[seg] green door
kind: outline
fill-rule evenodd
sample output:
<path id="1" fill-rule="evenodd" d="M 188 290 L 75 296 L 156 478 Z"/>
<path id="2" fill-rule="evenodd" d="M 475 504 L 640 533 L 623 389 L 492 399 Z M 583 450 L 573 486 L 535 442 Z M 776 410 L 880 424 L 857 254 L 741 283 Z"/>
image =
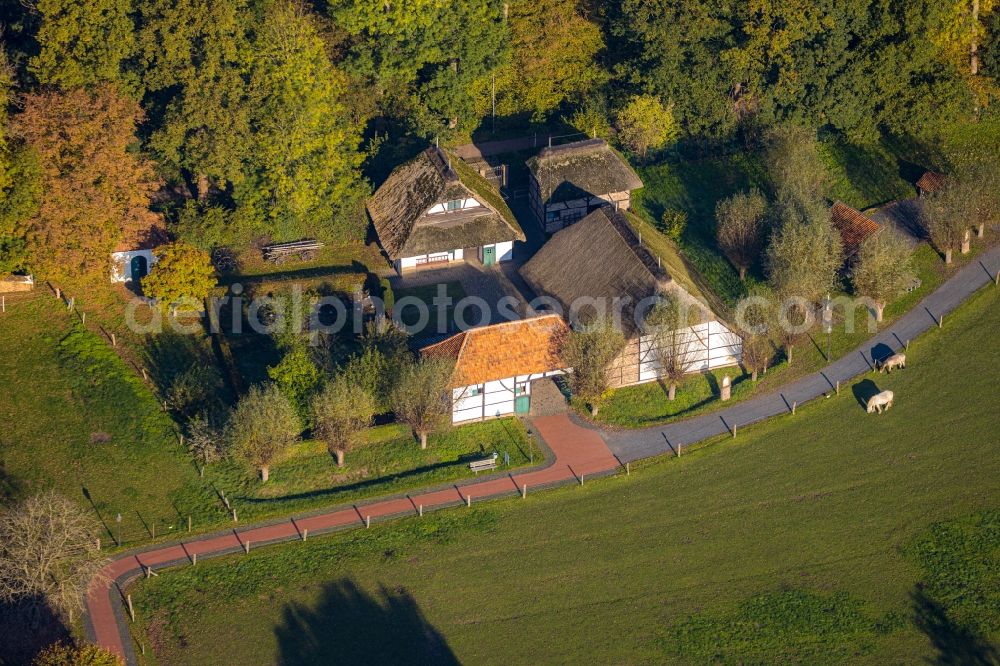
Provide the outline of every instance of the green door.
<path id="1" fill-rule="evenodd" d="M 528 414 L 530 410 L 530 395 L 523 395 L 515 398 L 515 414 Z"/>
<path id="2" fill-rule="evenodd" d="M 483 246 L 483 264 L 486 266 L 490 266 L 496 264 L 496 249 L 495 245 L 491 246 Z"/>

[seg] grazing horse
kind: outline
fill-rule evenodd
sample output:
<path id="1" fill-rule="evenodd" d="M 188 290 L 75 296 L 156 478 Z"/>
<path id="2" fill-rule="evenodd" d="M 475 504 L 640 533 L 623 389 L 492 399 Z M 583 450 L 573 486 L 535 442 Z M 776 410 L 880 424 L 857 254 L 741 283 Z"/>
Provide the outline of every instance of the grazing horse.
<path id="1" fill-rule="evenodd" d="M 880 414 L 891 407 L 893 403 L 894 395 L 892 391 L 887 390 L 879 393 L 871 397 L 867 403 L 867 413 L 871 414 L 877 412 Z"/>
<path id="2" fill-rule="evenodd" d="M 891 373 L 891 370 L 896 368 L 905 369 L 906 365 L 906 356 L 902 353 L 896 353 L 883 360 L 879 365 L 879 371 L 880 373 L 884 371 Z"/>

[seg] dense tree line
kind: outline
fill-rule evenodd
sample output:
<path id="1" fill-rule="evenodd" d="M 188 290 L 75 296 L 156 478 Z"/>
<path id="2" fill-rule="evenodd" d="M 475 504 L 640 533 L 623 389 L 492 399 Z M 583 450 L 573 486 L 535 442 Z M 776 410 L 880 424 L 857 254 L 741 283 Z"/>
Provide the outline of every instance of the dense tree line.
<path id="1" fill-rule="evenodd" d="M 202 250 L 263 237 L 288 239 L 309 235 L 331 240 L 358 238 L 364 230 L 363 200 L 370 188 L 363 169 L 386 133 L 457 141 L 484 125 L 491 114 L 538 121 L 566 120 L 590 135 L 620 131 L 623 147 L 642 153 L 661 144 L 660 135 L 707 146 L 732 139 L 757 140 L 769 126 L 788 124 L 825 127 L 861 141 L 889 132 L 931 131 L 955 120 L 989 112 L 997 93 L 999 23 L 993 0 L 898 1 L 850 0 L 707 0 L 476 0 L 472 2 L 337 0 L 311 5 L 294 0 L 34 0 L 0 7 L 4 44 L 0 63 L 0 272 L 27 267 L 45 274 L 74 275 L 101 267 L 109 248 L 160 224 Z M 115 178 L 94 179 L 95 172 L 114 166 Z M 52 127 L 66 127 L 67 138 L 46 133 Z"/>

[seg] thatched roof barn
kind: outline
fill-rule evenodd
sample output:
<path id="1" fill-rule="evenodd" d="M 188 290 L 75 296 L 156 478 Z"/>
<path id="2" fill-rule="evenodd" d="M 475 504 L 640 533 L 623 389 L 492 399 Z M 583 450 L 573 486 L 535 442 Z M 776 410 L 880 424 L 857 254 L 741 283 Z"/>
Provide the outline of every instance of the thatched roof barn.
<path id="1" fill-rule="evenodd" d="M 450 157 L 443 149 L 432 147 L 420 153 L 417 157 L 395 169 L 368 202 L 367 209 L 383 248 L 393 260 L 437 252 L 446 252 L 455 248 L 478 247 L 493 243 L 524 240 L 524 234 L 511 211 L 497 191 L 482 177 L 459 159 Z M 436 215 L 428 214 L 433 206 L 451 201 L 465 202 L 460 208 Z"/>
<path id="2" fill-rule="evenodd" d="M 701 302 L 676 283 L 640 240 L 627 219 L 629 214 L 604 206 L 591 213 L 578 222 L 557 232 L 521 270 L 521 275 L 538 295 L 555 298 L 566 315 L 587 317 L 590 308 L 601 308 L 608 316 L 616 312 L 616 299 L 622 299 L 621 324 L 628 341 L 620 356 L 608 367 L 609 379 L 615 387 L 656 379 L 657 373 L 653 360 L 654 343 L 643 332 L 644 318 L 657 295 L 668 295 L 691 307 L 693 325 L 686 330 L 692 341 L 689 346 L 692 370 L 736 364 L 741 350 L 739 339 Z"/>
<path id="3" fill-rule="evenodd" d="M 880 230 L 879 224 L 859 211 L 839 201 L 831 207 L 831 219 L 834 227 L 840 233 L 844 249 L 845 259 L 849 259 L 857 253 L 862 243 Z"/>
<path id="4" fill-rule="evenodd" d="M 545 148 L 526 162 L 532 175 L 539 182 L 542 199 L 548 202 L 556 202 L 620 192 L 626 192 L 641 188 L 644 184 L 627 162 L 602 139 L 591 139 Z"/>
<path id="5" fill-rule="evenodd" d="M 554 298 L 567 314 L 575 301 L 586 298 L 600 299 L 604 303 L 611 304 L 615 298 L 627 297 L 635 304 L 670 288 L 672 281 L 666 270 L 660 266 L 656 258 L 642 245 L 623 212 L 604 207 L 591 213 L 578 222 L 556 233 L 519 272 L 537 294 Z"/>

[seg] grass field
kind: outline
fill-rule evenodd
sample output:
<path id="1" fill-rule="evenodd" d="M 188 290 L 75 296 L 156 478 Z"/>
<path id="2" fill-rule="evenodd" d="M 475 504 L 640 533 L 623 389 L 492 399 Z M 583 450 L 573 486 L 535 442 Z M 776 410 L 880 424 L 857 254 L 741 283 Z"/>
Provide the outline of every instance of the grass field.
<path id="1" fill-rule="evenodd" d="M 105 543 L 118 534 L 114 516 L 122 514 L 121 531 L 125 540 L 145 538 L 149 525 L 174 525 L 182 514 L 201 518 L 211 499 L 198 480 L 197 471 L 177 441 L 172 422 L 139 377 L 96 335 L 84 329 L 73 316 L 51 296 L 38 292 L 31 301 L 8 303 L 6 314 L 0 316 L 0 337 L 4 342 L 0 360 L 0 386 L 4 387 L 0 407 L 0 465 L 10 499 L 19 498 L 50 487 L 97 514 L 106 526 Z"/>
<path id="2" fill-rule="evenodd" d="M 460 510 L 258 551 L 169 571 L 133 587 L 140 622 L 132 628 L 149 649 L 143 663 L 179 664 L 460 663 L 920 663 L 995 663 L 990 644 L 1000 639 L 1000 500 L 1000 457 L 995 446 L 1000 414 L 991 404 L 1000 360 L 995 342 L 1000 319 L 1000 290 L 990 288 L 952 315 L 944 328 L 913 342 L 906 371 L 856 380 L 896 391 L 897 405 L 883 416 L 867 416 L 851 392 L 800 407 L 798 414 L 749 427 L 739 438 L 707 442 L 682 456 L 634 466 L 632 474 Z"/>
<path id="3" fill-rule="evenodd" d="M 256 471 L 227 462 L 210 465 L 206 474 L 215 488 L 225 492 L 242 520 L 259 520 L 317 508 L 321 506 L 355 501 L 468 478 L 474 475 L 468 468 L 468 461 L 483 458 L 496 450 L 503 464 L 505 453 L 509 455 L 509 464 L 500 469 L 512 469 L 543 460 L 544 454 L 518 419 L 504 418 L 444 430 L 430 434 L 427 450 L 421 450 L 408 428 L 400 425 L 378 426 L 369 432 L 368 441 L 346 455 L 344 468 L 338 468 L 323 442 L 308 439 L 292 447 L 283 460 L 272 466 L 270 481 L 261 484 Z M 225 511 L 218 500 L 215 504 L 220 515 Z"/>

